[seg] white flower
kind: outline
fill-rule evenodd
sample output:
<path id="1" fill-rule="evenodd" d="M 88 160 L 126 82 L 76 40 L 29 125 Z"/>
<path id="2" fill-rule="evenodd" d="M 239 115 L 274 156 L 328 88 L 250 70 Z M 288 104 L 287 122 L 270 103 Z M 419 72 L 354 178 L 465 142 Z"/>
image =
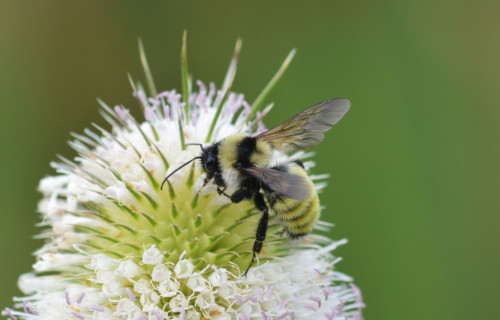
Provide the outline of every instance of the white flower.
<path id="1" fill-rule="evenodd" d="M 160 282 L 170 279 L 172 273 L 165 264 L 159 264 L 154 267 L 152 273 L 152 280 L 156 282 Z"/>
<path id="2" fill-rule="evenodd" d="M 153 244 L 149 249 L 145 250 L 143 256 L 142 261 L 144 264 L 157 265 L 161 263 L 164 257 L 162 252 L 161 251 L 157 249 L 155 244 Z"/>
<path id="3" fill-rule="evenodd" d="M 194 269 L 194 265 L 189 260 L 181 259 L 176 265 L 174 269 L 175 274 L 177 279 L 185 279 L 192 275 Z"/>
<path id="4" fill-rule="evenodd" d="M 128 260 L 120 263 L 119 267 L 116 269 L 115 274 L 122 277 L 129 278 L 136 276 L 140 273 L 141 270 L 139 266 L 132 261 Z"/>
<path id="5" fill-rule="evenodd" d="M 241 274 L 248 264 L 259 214 L 251 202 L 246 201 L 236 204 L 217 194 L 214 184 L 203 187 L 204 176 L 196 162 L 173 175 L 162 190 L 160 185 L 166 175 L 199 153 L 197 147 L 186 147 L 188 143 L 213 142 L 237 132 L 251 134 L 264 129 L 261 119 L 270 108 L 259 111 L 260 98 L 250 107 L 242 95 L 228 91 L 235 74 L 239 43 L 222 89 L 217 91 L 214 84 L 197 83 L 198 91 L 193 93 L 184 68 L 184 94 L 179 94 L 174 90 L 157 93 L 147 73 L 152 93 L 149 97 L 140 85 L 134 85 L 134 93 L 143 106 L 146 120 L 142 122 L 135 120 L 127 109 L 120 106 L 111 108 L 103 104 L 102 114 L 111 125 L 110 132 L 97 126 L 94 131 L 86 130 L 84 135 L 75 135 L 71 145 L 79 154 L 73 159 L 53 163 L 58 176 L 43 178 L 39 187 L 44 197 L 38 206 L 47 229 L 41 233 L 48 242 L 36 252 L 37 259 L 32 272 L 21 276 L 18 285 L 27 296 L 16 298 L 16 310 L 6 308 L 1 314 L 14 319 L 323 319 L 360 319 L 363 306 L 360 292 L 349 277 L 337 271 L 334 265 L 340 260 L 329 253 L 346 240 L 334 242 L 314 235 L 299 243 L 281 237 L 279 227 L 270 227 L 263 252 L 245 278 Z M 323 176 L 313 177 L 317 189 L 324 187 Z M 290 56 L 275 78 L 279 78 L 292 56 Z M 290 158 L 306 158 L 308 154 L 298 153 Z M 276 153 L 275 159 L 287 159 L 286 155 Z M 260 97 L 266 97 L 272 82 Z M 306 162 L 306 168 L 312 166 L 313 162 Z"/>

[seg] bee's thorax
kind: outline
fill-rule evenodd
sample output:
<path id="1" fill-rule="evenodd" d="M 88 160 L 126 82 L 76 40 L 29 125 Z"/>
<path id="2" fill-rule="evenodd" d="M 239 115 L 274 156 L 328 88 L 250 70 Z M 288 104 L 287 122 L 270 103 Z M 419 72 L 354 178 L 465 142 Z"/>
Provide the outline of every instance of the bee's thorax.
<path id="1" fill-rule="evenodd" d="M 262 167 L 267 167 L 271 161 L 271 157 L 272 151 L 271 146 L 267 143 L 250 136 L 246 136 L 242 134 L 234 134 L 220 141 L 218 156 L 219 163 L 223 178 L 229 188 L 239 188 L 243 179 L 248 178 L 240 173 L 240 168 L 253 166 Z"/>

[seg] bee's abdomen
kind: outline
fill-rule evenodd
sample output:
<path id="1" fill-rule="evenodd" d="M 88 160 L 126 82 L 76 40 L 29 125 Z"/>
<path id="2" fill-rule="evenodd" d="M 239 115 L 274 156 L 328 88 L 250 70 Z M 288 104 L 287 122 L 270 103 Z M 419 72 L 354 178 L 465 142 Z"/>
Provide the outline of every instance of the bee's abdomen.
<path id="1" fill-rule="evenodd" d="M 314 185 L 308 176 L 301 163 L 294 162 L 274 166 L 273 169 L 300 176 L 307 180 L 311 193 L 308 199 L 302 200 L 293 199 L 280 195 L 273 191 L 269 190 L 265 190 L 266 196 L 271 209 L 276 215 L 281 222 L 287 235 L 291 238 L 299 238 L 305 236 L 311 232 L 315 223 L 319 217 L 319 199 L 317 194 L 314 189 Z"/>
<path id="2" fill-rule="evenodd" d="M 279 196 L 271 207 L 272 211 L 277 215 L 285 229 L 285 232 L 292 238 L 299 238 L 311 233 L 314 225 L 319 216 L 319 202 L 317 194 L 315 193 L 309 198 L 302 201 L 292 199 Z"/>

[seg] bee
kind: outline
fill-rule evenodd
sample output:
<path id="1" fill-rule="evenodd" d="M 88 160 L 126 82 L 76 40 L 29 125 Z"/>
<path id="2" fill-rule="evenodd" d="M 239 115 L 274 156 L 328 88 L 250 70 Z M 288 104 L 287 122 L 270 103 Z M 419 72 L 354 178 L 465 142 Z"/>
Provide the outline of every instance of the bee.
<path id="1" fill-rule="evenodd" d="M 213 180 L 220 195 L 226 195 L 234 204 L 246 200 L 253 200 L 256 207 L 262 214 L 258 224 L 250 263 L 244 274 L 245 277 L 261 249 L 266 237 L 270 211 L 277 216 L 284 228 L 283 232 L 292 239 L 302 238 L 311 232 L 314 224 L 319 216 L 319 199 L 312 182 L 300 160 L 271 165 L 273 150 L 288 153 L 309 149 L 323 140 L 324 134 L 343 117 L 350 107 L 350 101 L 346 99 L 332 99 L 313 105 L 279 125 L 265 132 L 252 136 L 241 134 L 234 134 L 205 147 L 200 144 L 201 154 L 185 163 L 166 177 L 163 183 L 173 174 L 196 159 L 200 159 L 205 175 L 204 186 Z M 225 193 L 227 188 L 234 191 L 230 196 Z"/>

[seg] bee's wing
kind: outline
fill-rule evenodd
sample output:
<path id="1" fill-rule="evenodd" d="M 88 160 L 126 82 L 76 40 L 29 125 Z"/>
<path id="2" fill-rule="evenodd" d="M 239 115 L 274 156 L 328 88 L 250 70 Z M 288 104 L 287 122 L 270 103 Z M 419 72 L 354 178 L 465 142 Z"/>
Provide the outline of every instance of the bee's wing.
<path id="1" fill-rule="evenodd" d="M 275 149 L 285 153 L 308 149 L 316 145 L 323 140 L 324 132 L 328 130 L 340 120 L 350 108 L 350 100 L 340 98 L 324 101 L 316 104 L 310 107 L 281 124 L 267 131 L 256 136 L 256 138 L 269 142 Z"/>
<path id="2" fill-rule="evenodd" d="M 250 167 L 242 168 L 242 171 L 256 178 L 260 181 L 267 187 L 277 193 L 286 197 L 298 200 L 307 200 L 311 195 L 310 185 L 304 177 L 298 175 L 294 175 L 289 173 L 268 168 Z"/>

